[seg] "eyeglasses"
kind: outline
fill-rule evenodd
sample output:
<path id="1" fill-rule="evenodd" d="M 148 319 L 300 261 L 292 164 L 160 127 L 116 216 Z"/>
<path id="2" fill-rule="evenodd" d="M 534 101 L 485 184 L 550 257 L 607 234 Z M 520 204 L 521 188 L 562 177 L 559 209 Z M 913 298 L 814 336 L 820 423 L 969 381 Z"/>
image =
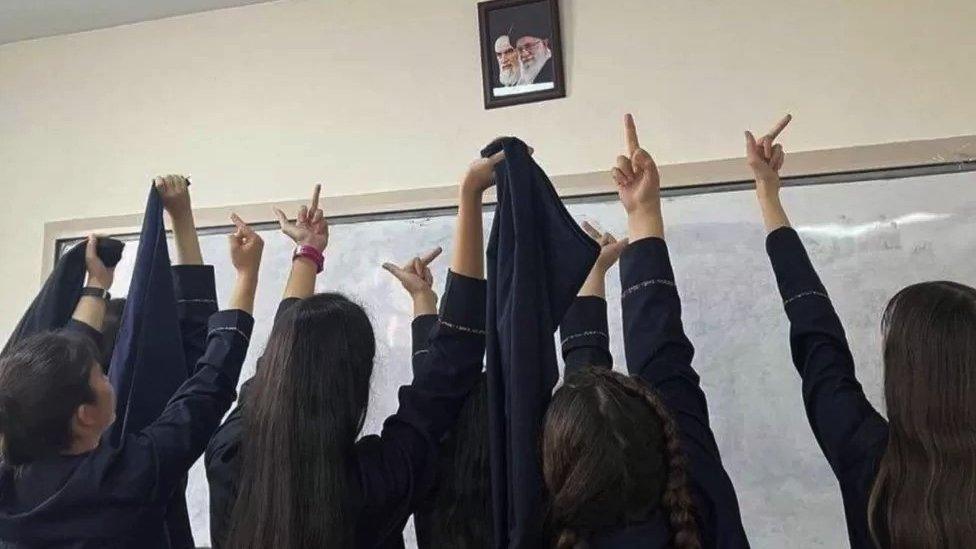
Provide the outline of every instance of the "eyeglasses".
<path id="1" fill-rule="evenodd" d="M 542 40 L 538 40 L 533 42 L 527 43 L 517 47 L 518 53 L 529 53 L 533 50 L 537 48 L 540 44 L 544 44 Z"/>

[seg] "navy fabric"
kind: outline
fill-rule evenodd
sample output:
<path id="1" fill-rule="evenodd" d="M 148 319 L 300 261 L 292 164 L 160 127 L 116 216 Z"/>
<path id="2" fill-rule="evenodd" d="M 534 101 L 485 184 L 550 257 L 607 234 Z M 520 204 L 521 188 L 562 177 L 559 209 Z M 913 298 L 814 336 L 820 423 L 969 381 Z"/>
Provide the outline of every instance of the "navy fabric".
<path id="1" fill-rule="evenodd" d="M 437 463 L 437 453 L 443 436 L 454 426 L 459 412 L 472 388 L 479 379 L 484 351 L 485 281 L 449 272 L 439 320 L 430 332 L 428 350 L 422 361 L 414 363 L 414 380 L 399 389 L 399 408 L 395 414 L 387 418 L 379 435 L 366 435 L 355 443 L 350 483 L 355 493 L 348 495 L 357 520 L 355 528 L 356 547 L 402 547 L 402 528 L 418 501 L 428 494 Z M 238 405 L 215 434 L 206 451 L 206 467 L 210 490 L 210 527 L 213 547 L 224 547 L 231 526 L 232 512 L 241 482 L 242 446 L 247 443 L 246 409 L 253 393 L 262 390 L 252 379 L 242 389 Z M 300 300 L 288 299 L 281 302 L 276 322 L 293 313 Z"/>
<path id="2" fill-rule="evenodd" d="M 565 366 L 564 378 L 589 367 L 612 368 L 613 360 L 609 347 L 609 335 L 606 300 L 598 296 L 577 296 L 564 316 L 559 326 L 562 353 Z"/>
<path id="3" fill-rule="evenodd" d="M 138 433 L 127 433 L 115 444 L 104 438 L 95 450 L 79 455 L 55 456 L 37 461 L 16 470 L 0 463 L 0 547 L 22 549 L 94 549 L 98 548 L 167 549 L 173 548 L 164 516 L 172 494 L 177 491 L 192 464 L 196 461 L 232 403 L 253 325 L 252 316 L 240 311 L 221 311 L 210 318 L 206 346 L 193 375 L 179 390 L 156 420 Z M 88 336 L 91 329 L 75 322 L 64 328 Z"/>
<path id="4" fill-rule="evenodd" d="M 566 210 L 545 173 L 532 159 L 525 144 L 516 138 L 503 138 L 492 143 L 481 152 L 485 158 L 503 149 L 507 158 L 494 168 L 498 202 L 488 246 L 487 369 L 489 393 L 489 418 L 495 543 L 497 547 L 539 547 L 543 545 L 543 524 L 544 488 L 538 444 L 543 417 L 559 374 L 553 335 L 599 254 L 599 246 L 582 231 Z"/>
<path id="5" fill-rule="evenodd" d="M 15 328 L 4 347 L 3 354 L 18 341 L 35 334 L 64 327 L 70 318 L 79 300 L 87 271 L 85 262 L 86 242 L 81 242 L 73 247 L 60 257 L 41 289 Z M 113 267 L 120 261 L 124 244 L 118 240 L 107 238 L 98 238 L 97 254 L 106 266 Z"/>
<path id="6" fill-rule="evenodd" d="M 767 249 L 790 325 L 790 345 L 794 364 L 802 379 L 802 393 L 807 416 L 815 436 L 839 483 L 843 500 L 849 538 L 852 549 L 875 548 L 868 524 L 868 503 L 881 458 L 886 450 L 889 430 L 888 423 L 870 403 L 857 379 L 853 357 L 842 325 L 797 233 L 792 228 L 784 227 L 770 233 L 767 239 Z"/>
<path id="7" fill-rule="evenodd" d="M 123 435 L 138 432 L 155 421 L 180 386 L 187 380 L 189 371 L 186 363 L 176 296 L 165 232 L 162 201 L 155 187 L 151 187 L 147 203 L 129 290 L 108 375 L 117 395 L 117 422 L 109 434 L 110 441 L 117 444 Z M 167 518 L 173 547 L 194 547 L 184 493 L 180 490 L 175 493 Z"/>
<path id="8" fill-rule="evenodd" d="M 679 428 L 682 446 L 689 463 L 690 486 L 703 547 L 708 548 L 741 548 L 749 545 L 743 528 L 735 489 L 724 467 L 710 424 L 706 398 L 697 373 L 692 366 L 694 347 L 684 332 L 681 317 L 681 304 L 666 244 L 661 238 L 645 238 L 627 245 L 620 259 L 621 295 L 626 360 L 629 373 L 643 380 L 655 389 L 667 406 Z M 631 547 L 626 536 L 616 537 L 621 547 Z"/>

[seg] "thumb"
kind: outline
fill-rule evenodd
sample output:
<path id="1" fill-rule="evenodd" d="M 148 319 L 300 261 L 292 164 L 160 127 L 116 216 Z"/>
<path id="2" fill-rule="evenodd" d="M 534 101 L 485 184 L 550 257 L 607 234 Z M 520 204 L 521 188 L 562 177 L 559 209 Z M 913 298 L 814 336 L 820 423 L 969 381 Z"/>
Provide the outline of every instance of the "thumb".
<path id="1" fill-rule="evenodd" d="M 97 259 L 97 237 L 94 235 L 89 235 L 87 239 L 86 246 L 86 250 L 85 254 L 86 260 L 93 260 Z"/>
<path id="2" fill-rule="evenodd" d="M 394 276 L 398 280 L 402 282 L 404 281 L 404 274 L 401 268 L 391 263 L 384 263 L 381 267 Z"/>
<path id="3" fill-rule="evenodd" d="M 283 211 L 278 208 L 273 208 L 273 210 L 281 228 L 284 229 L 288 225 L 288 221 L 287 217 Z"/>

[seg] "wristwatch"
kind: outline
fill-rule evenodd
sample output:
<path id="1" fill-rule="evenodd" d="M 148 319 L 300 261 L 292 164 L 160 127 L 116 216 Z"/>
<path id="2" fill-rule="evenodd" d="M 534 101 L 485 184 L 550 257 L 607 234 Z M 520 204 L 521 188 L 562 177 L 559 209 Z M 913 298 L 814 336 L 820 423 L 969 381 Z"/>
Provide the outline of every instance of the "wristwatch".
<path id="1" fill-rule="evenodd" d="M 111 299 L 111 295 L 108 290 L 102 288 L 94 287 L 84 287 L 81 292 L 81 296 L 94 297 L 102 299 L 107 302 Z"/>
<path id="2" fill-rule="evenodd" d="M 324 266 L 324 257 L 321 251 L 312 246 L 306 245 L 297 245 L 292 256 L 293 261 L 301 257 L 309 260 L 313 262 L 317 269 L 317 273 L 322 273 Z"/>

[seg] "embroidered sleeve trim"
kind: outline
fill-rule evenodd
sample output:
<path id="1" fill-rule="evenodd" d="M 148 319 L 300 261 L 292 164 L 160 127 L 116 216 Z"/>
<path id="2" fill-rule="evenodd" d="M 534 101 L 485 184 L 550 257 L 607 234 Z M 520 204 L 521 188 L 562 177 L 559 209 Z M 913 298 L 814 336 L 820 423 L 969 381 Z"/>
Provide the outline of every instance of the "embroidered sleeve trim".
<path id="1" fill-rule="evenodd" d="M 447 322 L 443 320 L 439 320 L 439 323 L 445 326 L 459 331 L 471 333 L 481 335 L 486 335 L 486 331 L 482 329 L 478 329 L 454 324 Z"/>
<path id="2" fill-rule="evenodd" d="M 601 331 L 586 331 L 581 333 L 575 334 L 568 336 L 562 340 L 561 345 L 566 345 L 566 343 L 572 340 L 583 337 L 593 336 L 597 336 L 601 337 L 605 339 L 609 339 L 608 334 Z"/>
<path id="3" fill-rule="evenodd" d="M 675 287 L 674 281 L 666 279 L 649 279 L 636 284 L 628 288 L 622 292 L 621 297 L 622 299 L 637 291 L 653 285 L 663 285 L 671 287 Z"/>
<path id="4" fill-rule="evenodd" d="M 218 327 L 210 330 L 208 336 L 212 335 L 217 332 L 224 331 L 229 331 L 234 332 L 241 336 L 246 342 L 249 342 L 249 336 L 239 329 L 235 327 Z"/>
<path id="5" fill-rule="evenodd" d="M 797 300 L 805 297 L 814 296 L 820 297 L 829 300 L 829 296 L 824 292 L 814 290 L 802 292 L 794 296 L 783 301 L 784 306 L 789 304 Z"/>

